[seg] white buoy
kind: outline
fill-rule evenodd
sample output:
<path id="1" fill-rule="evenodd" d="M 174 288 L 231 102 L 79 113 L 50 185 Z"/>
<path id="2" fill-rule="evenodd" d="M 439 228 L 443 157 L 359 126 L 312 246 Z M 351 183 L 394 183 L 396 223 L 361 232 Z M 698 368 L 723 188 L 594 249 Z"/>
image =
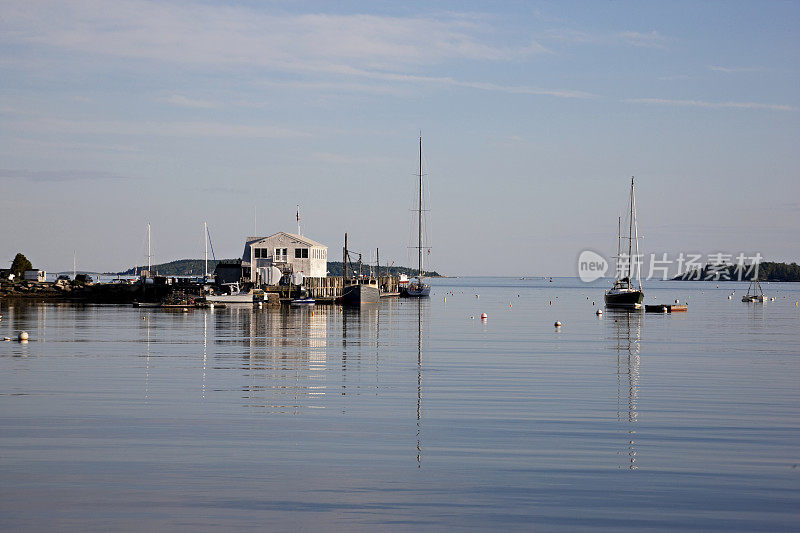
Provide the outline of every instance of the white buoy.
<path id="1" fill-rule="evenodd" d="M 29 338 L 29 336 L 27 332 L 25 331 L 21 331 L 18 336 L 18 340 L 21 341 L 27 341 Z"/>
<path id="2" fill-rule="evenodd" d="M 481 319 L 484 320 L 485 320 L 489 317 L 488 316 L 486 313 L 482 313 L 481 315 Z"/>
<path id="3" fill-rule="evenodd" d="M 601 309 L 597 309 L 596 314 L 597 315 L 599 316 L 603 314 L 603 311 Z"/>
<path id="4" fill-rule="evenodd" d="M 184 312 L 188 312 L 189 310 L 189 309 L 185 307 L 181 310 Z"/>
<path id="5" fill-rule="evenodd" d="M 209 308 L 212 309 L 214 309 L 215 306 L 213 302 L 209 304 Z"/>
<path id="6" fill-rule="evenodd" d="M 563 325 L 562 324 L 560 321 L 557 321 L 554 323 L 554 327 L 559 328 Z"/>

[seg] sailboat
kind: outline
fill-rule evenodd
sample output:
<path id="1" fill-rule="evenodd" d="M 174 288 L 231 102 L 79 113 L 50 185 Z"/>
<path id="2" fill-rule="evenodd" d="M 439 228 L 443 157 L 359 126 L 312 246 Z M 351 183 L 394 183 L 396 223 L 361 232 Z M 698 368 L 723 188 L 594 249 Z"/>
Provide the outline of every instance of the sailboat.
<path id="1" fill-rule="evenodd" d="M 742 297 L 742 301 L 747 303 L 752 302 L 766 302 L 767 298 L 764 293 L 759 281 L 755 277 L 751 282 L 748 288 L 746 295 Z"/>
<path id="2" fill-rule="evenodd" d="M 428 297 L 430 293 L 430 285 L 424 283 L 423 278 L 424 273 L 423 268 L 423 249 L 422 237 L 423 233 L 422 220 L 423 207 L 422 158 L 422 142 L 420 135 L 419 142 L 419 194 L 418 217 L 418 275 L 416 280 L 409 282 L 402 295 L 408 297 Z"/>
<path id="3" fill-rule="evenodd" d="M 605 303 L 607 307 L 638 309 L 642 307 L 644 296 L 641 284 L 640 271 L 638 237 L 638 223 L 636 219 L 636 212 L 634 188 L 634 180 L 632 176 L 630 194 L 630 209 L 628 243 L 628 266 L 627 273 L 622 272 L 617 267 L 617 277 L 611 289 L 605 293 Z M 617 260 L 620 260 L 620 234 L 621 224 L 618 222 L 618 247 Z M 636 262 L 635 275 L 634 281 L 634 261 Z M 634 248 L 635 241 L 635 255 L 633 254 Z"/>

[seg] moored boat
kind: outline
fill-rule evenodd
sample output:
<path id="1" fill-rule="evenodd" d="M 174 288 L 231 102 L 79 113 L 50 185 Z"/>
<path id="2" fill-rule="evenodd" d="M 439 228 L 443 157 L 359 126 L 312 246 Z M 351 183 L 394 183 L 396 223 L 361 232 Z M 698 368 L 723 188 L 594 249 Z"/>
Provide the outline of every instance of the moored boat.
<path id="1" fill-rule="evenodd" d="M 610 308 L 620 308 L 637 309 L 641 308 L 644 297 L 640 276 L 641 266 L 639 260 L 638 233 L 638 223 L 636 219 L 636 212 L 634 188 L 634 180 L 632 176 L 630 194 L 630 209 L 627 262 L 627 273 L 622 273 L 618 263 L 617 270 L 617 276 L 612 287 L 605 294 L 605 305 Z M 618 220 L 618 243 L 617 262 L 620 258 L 621 220 Z M 635 255 L 633 254 L 635 242 Z"/>
<path id="2" fill-rule="evenodd" d="M 750 282 L 746 295 L 742 297 L 742 302 L 750 303 L 753 302 L 760 302 L 762 303 L 767 301 L 767 297 L 764 293 L 759 281 L 755 279 Z"/>
<path id="3" fill-rule="evenodd" d="M 228 287 L 228 293 L 224 294 L 209 294 L 205 295 L 205 301 L 210 303 L 243 304 L 252 304 L 254 300 L 252 292 L 246 291 L 242 291 L 240 288 L 239 283 L 229 283 L 222 286 Z"/>
<path id="4" fill-rule="evenodd" d="M 357 277 L 347 280 L 343 290 L 342 299 L 342 303 L 346 305 L 358 305 L 366 303 L 377 303 L 380 298 L 380 292 L 378 286 L 377 279 L 370 277 Z"/>
<path id="5" fill-rule="evenodd" d="M 409 282 L 405 288 L 401 288 L 401 296 L 408 297 L 428 297 L 430 294 L 431 286 L 423 282 L 424 273 L 423 268 L 423 224 L 422 216 L 423 210 L 422 157 L 422 143 L 420 135 L 419 144 L 419 193 L 418 216 L 418 244 L 416 248 L 418 249 L 418 275 L 416 280 Z"/>

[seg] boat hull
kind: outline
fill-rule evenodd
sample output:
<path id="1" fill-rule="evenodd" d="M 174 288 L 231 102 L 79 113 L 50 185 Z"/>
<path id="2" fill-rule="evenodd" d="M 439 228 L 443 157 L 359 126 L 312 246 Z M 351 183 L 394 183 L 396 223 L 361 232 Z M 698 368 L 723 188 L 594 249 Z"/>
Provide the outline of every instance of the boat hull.
<path id="1" fill-rule="evenodd" d="M 430 285 L 424 284 L 419 284 L 413 283 L 401 289 L 401 296 L 406 297 L 412 298 L 429 297 L 431 289 Z"/>
<path id="2" fill-rule="evenodd" d="M 627 292 L 611 293 L 605 293 L 605 306 L 611 308 L 623 308 L 636 309 L 641 308 L 644 297 L 644 293 L 641 291 L 625 291 Z"/>
<path id="3" fill-rule="evenodd" d="M 378 287 L 372 285 L 362 284 L 351 285 L 344 288 L 341 300 L 343 305 L 360 305 L 366 303 L 377 303 L 380 298 L 380 293 Z"/>
<path id="4" fill-rule="evenodd" d="M 251 304 L 254 302 L 252 294 L 236 294 L 232 295 L 207 295 L 205 298 L 207 303 L 241 304 Z"/>

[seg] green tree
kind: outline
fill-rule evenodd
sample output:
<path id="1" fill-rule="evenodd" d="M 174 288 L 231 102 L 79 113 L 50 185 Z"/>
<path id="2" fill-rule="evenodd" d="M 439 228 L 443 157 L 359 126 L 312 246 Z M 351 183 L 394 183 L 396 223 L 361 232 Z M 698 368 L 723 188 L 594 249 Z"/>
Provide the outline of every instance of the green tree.
<path id="1" fill-rule="evenodd" d="M 27 270 L 33 269 L 32 263 L 21 253 L 17 253 L 11 265 L 11 270 L 15 275 L 17 277 L 21 277 L 23 273 Z"/>

